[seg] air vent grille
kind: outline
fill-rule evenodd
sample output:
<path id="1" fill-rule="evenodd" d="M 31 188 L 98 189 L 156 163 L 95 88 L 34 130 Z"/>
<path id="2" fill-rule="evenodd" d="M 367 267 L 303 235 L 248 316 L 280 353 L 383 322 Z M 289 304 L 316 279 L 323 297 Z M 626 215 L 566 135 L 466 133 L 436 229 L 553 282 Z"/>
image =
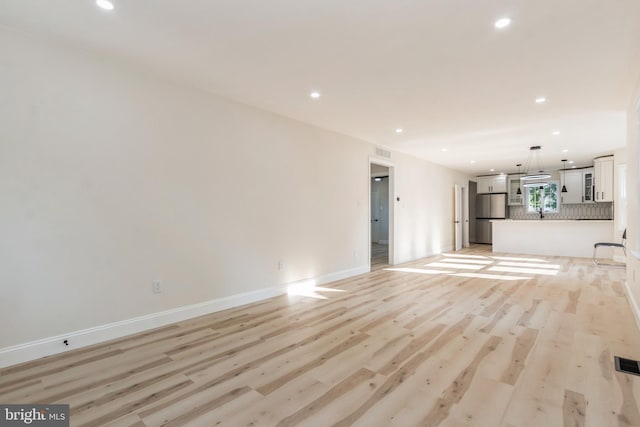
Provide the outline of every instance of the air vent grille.
<path id="1" fill-rule="evenodd" d="M 391 152 L 382 148 L 378 147 L 375 147 L 375 155 L 379 157 L 382 157 L 387 159 L 391 159 Z"/>
<path id="2" fill-rule="evenodd" d="M 631 374 L 640 376 L 640 367 L 639 362 L 635 360 L 622 358 L 614 355 L 615 367 L 617 371 Z"/>

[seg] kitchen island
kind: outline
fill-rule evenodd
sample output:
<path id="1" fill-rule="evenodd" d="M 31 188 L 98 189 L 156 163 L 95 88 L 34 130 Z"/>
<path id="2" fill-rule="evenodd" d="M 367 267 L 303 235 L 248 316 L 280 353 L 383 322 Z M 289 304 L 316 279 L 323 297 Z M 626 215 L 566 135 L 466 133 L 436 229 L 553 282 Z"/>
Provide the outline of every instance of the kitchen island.
<path id="1" fill-rule="evenodd" d="M 495 220 L 492 225 L 493 233 L 493 251 L 511 253 L 539 255 L 581 257 L 592 257 L 595 242 L 618 242 L 619 238 L 614 238 L 614 220 Z M 603 249 L 599 256 L 609 256 L 611 252 L 606 253 Z"/>

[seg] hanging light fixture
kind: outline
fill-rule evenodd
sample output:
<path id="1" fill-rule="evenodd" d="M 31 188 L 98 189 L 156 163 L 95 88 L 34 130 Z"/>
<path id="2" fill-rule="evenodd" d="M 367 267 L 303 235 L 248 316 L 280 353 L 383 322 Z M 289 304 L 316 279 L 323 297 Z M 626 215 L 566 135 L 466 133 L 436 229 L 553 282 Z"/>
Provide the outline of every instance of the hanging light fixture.
<path id="1" fill-rule="evenodd" d="M 537 181 L 533 182 L 527 182 L 522 185 L 524 187 L 530 188 L 531 187 L 537 187 L 541 189 L 542 189 L 550 184 L 549 183 L 545 181 Z"/>
<path id="2" fill-rule="evenodd" d="M 562 193 L 566 193 L 568 192 L 565 184 L 565 180 L 563 176 L 563 183 L 561 191 Z M 565 171 L 566 169 L 566 165 L 567 159 L 564 159 L 560 161 L 564 162 L 563 163 L 563 169 L 561 170 Z"/>
<path id="3" fill-rule="evenodd" d="M 544 187 L 549 184 L 543 180 L 550 178 L 550 174 L 544 172 L 541 167 L 540 152 L 542 146 L 532 146 L 530 149 L 529 155 L 525 164 L 525 175 L 520 178 L 524 182 L 523 187 Z"/>
<path id="4" fill-rule="evenodd" d="M 518 175 L 520 178 L 522 174 L 521 173 L 520 169 L 522 165 L 522 164 L 518 163 L 520 164 L 515 165 L 518 167 Z M 517 190 L 516 193 L 518 195 L 522 195 L 522 193 L 521 186 L 519 185 Z"/>

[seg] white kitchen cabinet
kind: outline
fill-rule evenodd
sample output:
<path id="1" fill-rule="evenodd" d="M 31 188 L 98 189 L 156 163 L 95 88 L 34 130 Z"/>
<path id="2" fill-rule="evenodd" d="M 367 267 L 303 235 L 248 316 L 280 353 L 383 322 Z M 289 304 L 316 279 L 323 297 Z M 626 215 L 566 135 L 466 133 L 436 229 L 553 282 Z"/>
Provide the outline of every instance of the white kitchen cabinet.
<path id="1" fill-rule="evenodd" d="M 499 175 L 494 177 L 492 184 L 491 192 L 494 193 L 507 193 L 507 176 L 505 175 Z"/>
<path id="2" fill-rule="evenodd" d="M 594 198 L 596 202 L 613 202 L 613 175 L 614 165 L 613 156 L 607 156 L 594 159 Z"/>
<path id="3" fill-rule="evenodd" d="M 594 187 L 594 168 L 584 168 L 582 169 L 575 169 L 560 171 L 561 181 L 561 187 L 565 185 L 567 192 L 565 193 L 560 192 L 561 202 L 563 204 L 569 204 L 594 203 L 594 195 L 593 191 Z"/>
<path id="4" fill-rule="evenodd" d="M 561 180 L 561 188 L 566 188 L 566 192 L 561 192 L 560 195 L 562 204 L 578 204 L 583 203 L 584 199 L 583 188 L 583 170 L 568 170 L 560 172 Z"/>
<path id="5" fill-rule="evenodd" d="M 476 178 L 477 184 L 477 192 L 478 194 L 487 193 L 491 193 L 490 189 L 492 180 L 492 177 L 478 177 Z"/>
<path id="6" fill-rule="evenodd" d="M 594 168 L 583 169 L 583 182 L 582 186 L 583 190 L 583 203 L 594 203 L 594 194 L 593 190 L 594 186 Z"/>
<path id="7" fill-rule="evenodd" d="M 524 201 L 523 195 L 524 191 L 521 185 L 520 175 L 513 175 L 507 177 L 508 187 L 508 206 L 518 206 L 523 205 Z M 518 189 L 520 189 L 521 194 L 518 194 Z"/>
<path id="8" fill-rule="evenodd" d="M 493 176 L 485 176 L 476 178 L 477 182 L 477 194 L 488 193 L 507 193 L 507 175 L 495 175 Z"/>

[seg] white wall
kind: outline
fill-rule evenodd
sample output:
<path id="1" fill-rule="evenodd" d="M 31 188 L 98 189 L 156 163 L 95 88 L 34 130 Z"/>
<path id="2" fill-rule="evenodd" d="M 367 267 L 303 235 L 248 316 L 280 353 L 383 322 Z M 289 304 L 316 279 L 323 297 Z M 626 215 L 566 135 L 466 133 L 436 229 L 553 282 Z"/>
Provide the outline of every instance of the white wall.
<path id="1" fill-rule="evenodd" d="M 396 231 L 395 237 L 396 241 L 395 254 L 397 262 L 404 262 L 432 254 L 454 250 L 454 184 L 468 187 L 469 178 L 463 175 L 437 165 L 430 164 L 429 167 L 424 167 L 425 162 L 407 155 L 397 153 L 395 157 L 396 169 L 395 173 L 396 187 L 395 196 L 400 198 L 400 202 L 396 201 L 394 220 Z"/>
<path id="2" fill-rule="evenodd" d="M 638 113 L 638 103 L 640 99 L 640 78 L 630 99 L 627 118 L 628 130 L 628 136 L 626 156 L 627 182 L 627 247 L 638 254 L 640 253 L 640 137 L 640 123 Z M 628 250 L 627 283 L 629 294 L 629 299 L 636 316 L 636 320 L 640 327 L 640 259 Z"/>
<path id="3" fill-rule="evenodd" d="M 19 36 L 0 29 L 0 201 L 0 349 L 189 305 L 315 277 L 361 271 L 368 266 L 368 201 L 369 159 L 375 148 L 369 143 L 314 127 L 178 85 L 95 54 Z M 402 262 L 452 248 L 453 242 L 453 183 L 466 184 L 466 176 L 406 155 L 392 153 L 396 169 L 396 194 L 402 198 L 396 209 L 396 252 Z M 154 279 L 162 280 L 163 293 L 154 296 L 150 289 Z M 278 270 L 278 260 L 285 260 L 285 270 Z"/>
<path id="4" fill-rule="evenodd" d="M 614 242 L 620 242 L 623 232 L 627 226 L 626 222 L 628 207 L 628 192 L 626 188 L 626 171 L 628 160 L 627 147 L 614 151 L 614 237 Z M 619 172 L 624 170 L 624 182 L 620 182 Z M 622 197 L 622 190 L 625 189 L 625 198 Z"/>

